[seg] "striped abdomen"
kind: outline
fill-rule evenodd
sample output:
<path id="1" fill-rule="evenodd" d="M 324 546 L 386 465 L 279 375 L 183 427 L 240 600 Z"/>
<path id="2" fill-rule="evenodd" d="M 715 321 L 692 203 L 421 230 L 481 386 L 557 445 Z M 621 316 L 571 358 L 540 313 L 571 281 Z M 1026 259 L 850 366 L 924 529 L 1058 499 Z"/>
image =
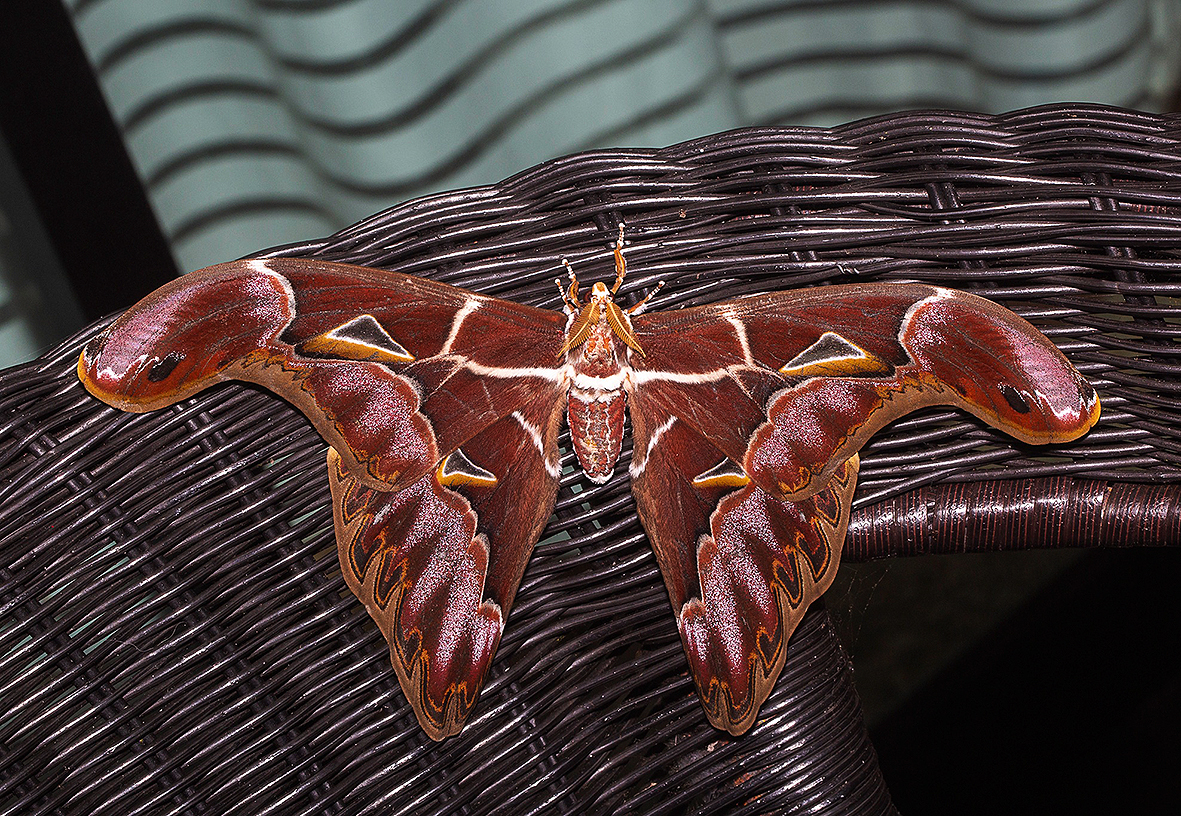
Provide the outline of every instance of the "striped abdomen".
<path id="1" fill-rule="evenodd" d="M 581 467 L 589 478 L 596 483 L 606 482 L 610 477 L 621 451 L 626 400 L 622 389 L 607 391 L 588 391 L 572 388 L 569 394 L 567 413 L 574 448 Z"/>

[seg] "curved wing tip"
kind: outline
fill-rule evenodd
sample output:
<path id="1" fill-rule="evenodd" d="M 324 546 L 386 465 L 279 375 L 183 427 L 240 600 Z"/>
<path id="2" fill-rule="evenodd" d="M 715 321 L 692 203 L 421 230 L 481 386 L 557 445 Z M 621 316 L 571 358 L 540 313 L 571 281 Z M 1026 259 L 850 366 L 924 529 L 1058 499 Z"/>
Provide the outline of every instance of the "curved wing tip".
<path id="1" fill-rule="evenodd" d="M 423 714 L 417 706 L 413 706 L 418 723 L 422 729 L 432 741 L 440 742 L 459 733 L 466 724 L 466 719 L 455 721 L 446 721 L 440 724 L 431 720 Z"/>
<path id="2" fill-rule="evenodd" d="M 1084 432 L 1097 424 L 1101 417 L 1102 409 L 1101 401 L 1097 391 L 1092 388 L 1091 401 L 1092 403 L 1087 424 Z"/>
<path id="3" fill-rule="evenodd" d="M 750 730 L 753 726 L 757 717 L 757 713 L 761 705 L 754 707 L 739 719 L 734 719 L 724 714 L 706 709 L 707 718 L 712 726 L 720 731 L 724 731 L 735 737 L 741 736 Z"/>
<path id="4" fill-rule="evenodd" d="M 1102 405 L 1097 392 L 1092 388 L 1088 399 L 1084 400 L 1084 407 L 1085 415 L 1075 427 L 1071 428 L 1056 441 L 1063 443 L 1073 441 L 1085 435 L 1098 423 L 1102 413 Z"/>
<path id="5" fill-rule="evenodd" d="M 1023 434 L 1010 432 L 1019 439 L 1035 444 L 1065 444 L 1078 439 L 1087 434 L 1098 422 L 1102 413 L 1102 406 L 1098 393 L 1084 379 L 1083 383 L 1088 393 L 1083 393 L 1080 389 L 1080 401 L 1077 407 L 1071 407 L 1066 413 L 1073 415 L 1065 419 L 1052 409 L 1046 417 L 1046 428 L 1039 433 L 1029 434 L 1026 440 Z"/>
<path id="6" fill-rule="evenodd" d="M 89 364 L 87 358 L 87 347 L 84 347 L 79 356 L 76 366 L 76 375 L 83 386 L 93 395 L 101 398 L 101 394 L 95 392 L 95 386 L 88 372 Z"/>
<path id="7" fill-rule="evenodd" d="M 104 386 L 95 372 L 96 363 L 93 358 L 88 357 L 89 342 L 80 354 L 76 368 L 76 375 L 87 392 L 97 399 L 111 407 L 129 413 L 145 413 L 165 407 L 177 400 L 152 402 L 138 401 L 121 392 L 117 388 Z M 111 386 L 117 385 L 119 381 L 114 381 Z"/>

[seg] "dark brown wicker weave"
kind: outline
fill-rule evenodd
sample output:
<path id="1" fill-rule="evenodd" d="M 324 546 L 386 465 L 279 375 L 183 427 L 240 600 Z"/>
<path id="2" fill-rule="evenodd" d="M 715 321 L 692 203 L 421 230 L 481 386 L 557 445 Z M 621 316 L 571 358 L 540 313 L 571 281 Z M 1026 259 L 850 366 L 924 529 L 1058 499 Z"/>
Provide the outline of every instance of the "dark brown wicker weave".
<path id="1" fill-rule="evenodd" d="M 633 510 L 624 463 L 602 488 L 567 477 L 547 537 L 533 556 L 475 719 L 459 736 L 435 745 L 423 735 L 400 691 L 381 635 L 346 589 L 336 564 L 322 442 L 287 404 L 249 387 L 225 386 L 161 413 L 133 416 L 113 411 L 85 394 L 73 375 L 78 348 L 95 326 L 41 359 L 0 375 L 0 814 L 723 813 L 893 813 L 851 682 L 850 667 L 823 609 L 813 610 L 795 635 L 787 667 L 753 731 L 732 739 L 709 727 L 692 689 L 664 587 Z M 665 309 L 758 291 L 841 281 L 920 279 L 978 291 L 1027 316 L 1059 344 L 1102 393 L 1104 419 L 1088 437 L 1051 451 L 1017 446 L 964 414 L 934 410 L 894 424 L 866 449 L 847 558 L 1014 547 L 1181 543 L 1181 345 L 1181 283 L 1181 123 L 1179 119 L 1089 106 L 1053 106 L 993 117 L 949 112 L 900 113 L 832 129 L 755 129 L 717 135 L 662 150 L 612 150 L 555 160 L 494 186 L 411 201 L 328 238 L 270 251 L 268 255 L 313 256 L 397 269 L 552 308 L 560 257 L 574 258 L 585 280 L 610 274 L 609 243 L 621 218 L 629 231 L 629 297 L 667 279 L 658 307 Z"/>

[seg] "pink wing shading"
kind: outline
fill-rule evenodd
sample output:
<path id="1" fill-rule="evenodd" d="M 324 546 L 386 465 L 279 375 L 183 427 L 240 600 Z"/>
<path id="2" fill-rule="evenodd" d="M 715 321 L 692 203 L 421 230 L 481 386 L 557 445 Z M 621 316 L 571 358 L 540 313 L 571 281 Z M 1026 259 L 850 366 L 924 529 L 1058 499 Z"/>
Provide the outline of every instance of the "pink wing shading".
<path id="1" fill-rule="evenodd" d="M 857 469 L 856 455 L 844 461 L 825 489 L 797 503 L 773 496 L 752 483 L 741 485 L 737 470 L 731 477 L 715 469 L 726 458 L 687 423 L 663 418 L 658 435 L 645 423 L 658 418 L 647 414 L 634 420 L 636 443 L 653 441 L 643 468 L 633 473 L 633 487 L 640 516 L 654 548 L 672 603 L 692 674 L 708 718 L 715 727 L 737 735 L 749 729 L 784 665 L 788 639 L 810 604 L 828 588 L 836 574 L 849 517 Z"/>

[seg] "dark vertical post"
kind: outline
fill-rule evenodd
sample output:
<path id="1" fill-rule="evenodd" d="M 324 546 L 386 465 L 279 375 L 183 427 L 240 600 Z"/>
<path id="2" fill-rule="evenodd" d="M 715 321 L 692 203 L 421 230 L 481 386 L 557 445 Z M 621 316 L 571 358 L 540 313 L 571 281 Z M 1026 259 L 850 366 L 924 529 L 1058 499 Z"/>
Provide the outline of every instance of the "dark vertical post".
<path id="1" fill-rule="evenodd" d="M 29 196 L 85 316 L 92 319 L 122 308 L 178 274 L 176 264 L 94 75 L 93 70 L 77 38 L 68 12 L 60 0 L 0 3 L 0 135 L 6 141 Z"/>

